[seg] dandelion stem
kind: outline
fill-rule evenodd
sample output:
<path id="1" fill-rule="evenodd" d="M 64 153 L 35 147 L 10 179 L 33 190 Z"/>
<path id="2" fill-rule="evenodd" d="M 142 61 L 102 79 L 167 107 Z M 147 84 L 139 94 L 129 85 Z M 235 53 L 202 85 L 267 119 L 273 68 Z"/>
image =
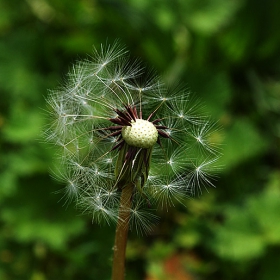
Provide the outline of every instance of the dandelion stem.
<path id="1" fill-rule="evenodd" d="M 125 256 L 129 226 L 132 193 L 135 185 L 131 184 L 123 188 L 121 195 L 119 213 L 118 221 L 116 230 L 115 239 L 114 250 L 113 265 L 112 276 L 112 280 L 123 280 L 125 275 Z"/>

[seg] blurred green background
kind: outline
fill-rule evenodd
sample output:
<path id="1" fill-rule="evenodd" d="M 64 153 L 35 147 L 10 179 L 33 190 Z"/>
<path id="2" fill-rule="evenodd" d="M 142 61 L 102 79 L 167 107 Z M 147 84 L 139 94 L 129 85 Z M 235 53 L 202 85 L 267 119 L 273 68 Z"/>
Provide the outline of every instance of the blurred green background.
<path id="1" fill-rule="evenodd" d="M 45 98 L 49 90 L 57 87 L 73 63 L 91 53 L 93 46 L 99 47 L 101 43 L 110 43 L 118 39 L 129 49 L 133 57 L 138 57 L 161 74 L 167 83 L 181 83 L 203 102 L 206 111 L 223 126 L 223 156 L 220 162 L 223 167 L 215 184 L 218 188 L 204 191 L 203 195 L 186 201 L 186 208 L 179 206 L 161 214 L 160 222 L 149 236 L 138 236 L 134 233 L 130 233 L 127 251 L 127 279 L 136 280 L 248 279 L 261 280 L 280 279 L 279 265 L 280 261 L 280 120 L 280 2 L 272 0 L 92 0 L 0 0 L 0 228 L 0 280 L 11 280 L 110 279 L 114 227 L 101 227 L 92 223 L 90 216 L 80 215 L 72 204 L 65 208 L 61 193 L 56 192 L 64 187 L 50 177 L 49 170 L 54 160 L 55 151 L 44 143 L 40 137 L 42 129 L 48 121 Z"/>

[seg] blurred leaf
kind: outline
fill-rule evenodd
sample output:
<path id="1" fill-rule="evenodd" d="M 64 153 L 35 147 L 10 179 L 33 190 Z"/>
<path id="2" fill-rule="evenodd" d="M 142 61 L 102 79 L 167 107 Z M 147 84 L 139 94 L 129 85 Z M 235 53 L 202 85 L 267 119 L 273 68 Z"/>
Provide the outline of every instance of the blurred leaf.
<path id="1" fill-rule="evenodd" d="M 0 201 L 6 197 L 6 196 L 10 196 L 15 194 L 16 193 L 17 179 L 17 178 L 14 173 L 9 170 L 5 170 L 1 175 L 0 178 L 0 187 L 1 185 L 0 192 Z"/>
<path id="2" fill-rule="evenodd" d="M 185 19 L 191 28 L 198 33 L 206 35 L 209 35 L 217 31 L 228 24 L 232 19 L 232 18 L 241 5 L 242 1 L 234 1 L 214 0 L 210 1 L 208 0 L 189 0 L 185 1 L 180 1 L 183 5 L 182 5 L 188 16 Z"/>
<path id="3" fill-rule="evenodd" d="M 34 141 L 34 139 L 39 140 L 39 137 L 42 132 L 42 128 L 44 123 L 42 116 L 42 112 L 35 110 L 30 109 L 29 106 L 25 106 L 19 102 L 15 104 L 12 110 L 12 114 L 8 123 L 6 123 L 3 129 L 3 133 L 5 138 L 12 143 L 28 143 L 28 141 Z"/>
<path id="4" fill-rule="evenodd" d="M 249 119 L 241 118 L 235 118 L 233 125 L 229 128 L 227 132 L 224 140 L 223 155 L 221 158 L 220 163 L 224 168 L 224 170 L 229 170 L 236 165 L 241 163 L 251 158 L 264 154 L 267 150 L 267 142 L 260 134 L 256 129 Z"/>
<path id="5" fill-rule="evenodd" d="M 226 212 L 227 220 L 224 226 L 216 229 L 217 230 L 215 243 L 213 245 L 213 250 L 215 250 L 220 257 L 237 261 L 241 261 L 248 260 L 259 257 L 263 254 L 265 247 L 265 242 L 263 238 L 259 232 L 254 219 L 245 209 L 231 208 Z"/>
<path id="6" fill-rule="evenodd" d="M 225 212 L 226 221 L 223 226 L 219 226 L 214 230 L 217 230 L 216 239 L 212 248 L 217 251 L 220 256 L 224 258 L 239 261 L 254 259 L 263 255 L 268 246 L 275 244 L 280 244 L 280 228 L 279 223 L 280 201 L 280 176 L 277 172 L 268 183 L 268 188 L 258 194 L 248 198 L 243 206 L 237 207 L 228 207 Z"/>
<path id="7" fill-rule="evenodd" d="M 276 173 L 271 176 L 267 190 L 261 194 L 253 198 L 248 201 L 248 206 L 252 214 L 256 217 L 261 228 L 262 233 L 264 238 L 265 238 L 267 243 L 272 245 L 275 244 L 280 244 L 280 225 L 279 221 L 280 205 L 280 174 Z"/>
<path id="8" fill-rule="evenodd" d="M 52 248 L 61 250 L 65 248 L 70 237 L 79 232 L 83 229 L 84 225 L 83 220 L 79 219 L 75 219 L 70 222 L 69 220 L 64 222 L 60 221 L 56 222 L 52 221 L 40 220 L 30 220 L 28 215 L 24 216 L 26 217 L 21 217 L 22 219 L 12 226 L 15 232 L 16 232 L 15 237 L 19 242 L 25 242 L 25 243 L 37 240 L 45 243 Z"/>
<path id="9" fill-rule="evenodd" d="M 154 260 L 159 259 L 163 259 L 170 255 L 173 252 L 174 248 L 174 244 L 170 243 L 164 243 L 161 241 L 157 241 L 159 242 L 154 243 L 153 247 L 149 250 L 147 257 Z"/>

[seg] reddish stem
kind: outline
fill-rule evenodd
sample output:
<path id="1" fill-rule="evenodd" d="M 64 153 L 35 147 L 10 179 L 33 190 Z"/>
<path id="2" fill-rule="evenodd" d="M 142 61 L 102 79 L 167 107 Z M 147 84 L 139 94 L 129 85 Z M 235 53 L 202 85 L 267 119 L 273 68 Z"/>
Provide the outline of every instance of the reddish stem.
<path id="1" fill-rule="evenodd" d="M 119 213 L 118 221 L 116 231 L 115 238 L 115 242 L 113 250 L 114 250 L 113 265 L 112 276 L 112 280 L 123 280 L 125 275 L 125 256 L 129 226 L 130 213 L 131 205 L 131 201 L 133 190 L 133 183 L 123 188 L 121 195 Z"/>

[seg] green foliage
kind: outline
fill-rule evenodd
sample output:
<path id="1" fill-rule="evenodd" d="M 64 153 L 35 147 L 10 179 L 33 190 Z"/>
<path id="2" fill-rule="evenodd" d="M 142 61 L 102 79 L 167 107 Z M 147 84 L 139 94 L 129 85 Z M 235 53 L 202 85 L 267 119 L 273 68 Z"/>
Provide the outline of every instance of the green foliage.
<path id="1" fill-rule="evenodd" d="M 162 220 L 155 226 L 152 235 L 139 237 L 131 233 L 128 250 L 127 279 L 196 279 L 246 279 L 263 280 L 279 278 L 280 238 L 279 216 L 280 208 L 279 142 L 280 130 L 279 112 L 280 106 L 280 32 L 280 5 L 278 1 L 230 0 L 191 0 L 185 1 L 115 0 L 109 1 L 1 0 L 0 5 L 0 214 L 0 279 L 38 280 L 55 279 L 110 279 L 110 273 L 114 228 L 100 228 L 92 224 L 90 215 L 81 216 L 71 203 L 63 207 L 62 197 L 64 186 L 59 184 L 49 176 L 49 169 L 52 164 L 54 151 L 42 141 L 41 132 L 48 121 L 45 98 L 49 89 L 57 87 L 73 62 L 91 54 L 92 46 L 118 39 L 126 45 L 134 57 L 139 57 L 159 72 L 168 83 L 187 86 L 193 94 L 194 99 L 198 99 L 223 129 L 212 135 L 223 146 L 223 155 L 219 163 L 223 166 L 215 184 L 218 188 L 209 190 L 202 197 L 185 200 L 186 207 L 176 206 L 161 214 Z"/>

